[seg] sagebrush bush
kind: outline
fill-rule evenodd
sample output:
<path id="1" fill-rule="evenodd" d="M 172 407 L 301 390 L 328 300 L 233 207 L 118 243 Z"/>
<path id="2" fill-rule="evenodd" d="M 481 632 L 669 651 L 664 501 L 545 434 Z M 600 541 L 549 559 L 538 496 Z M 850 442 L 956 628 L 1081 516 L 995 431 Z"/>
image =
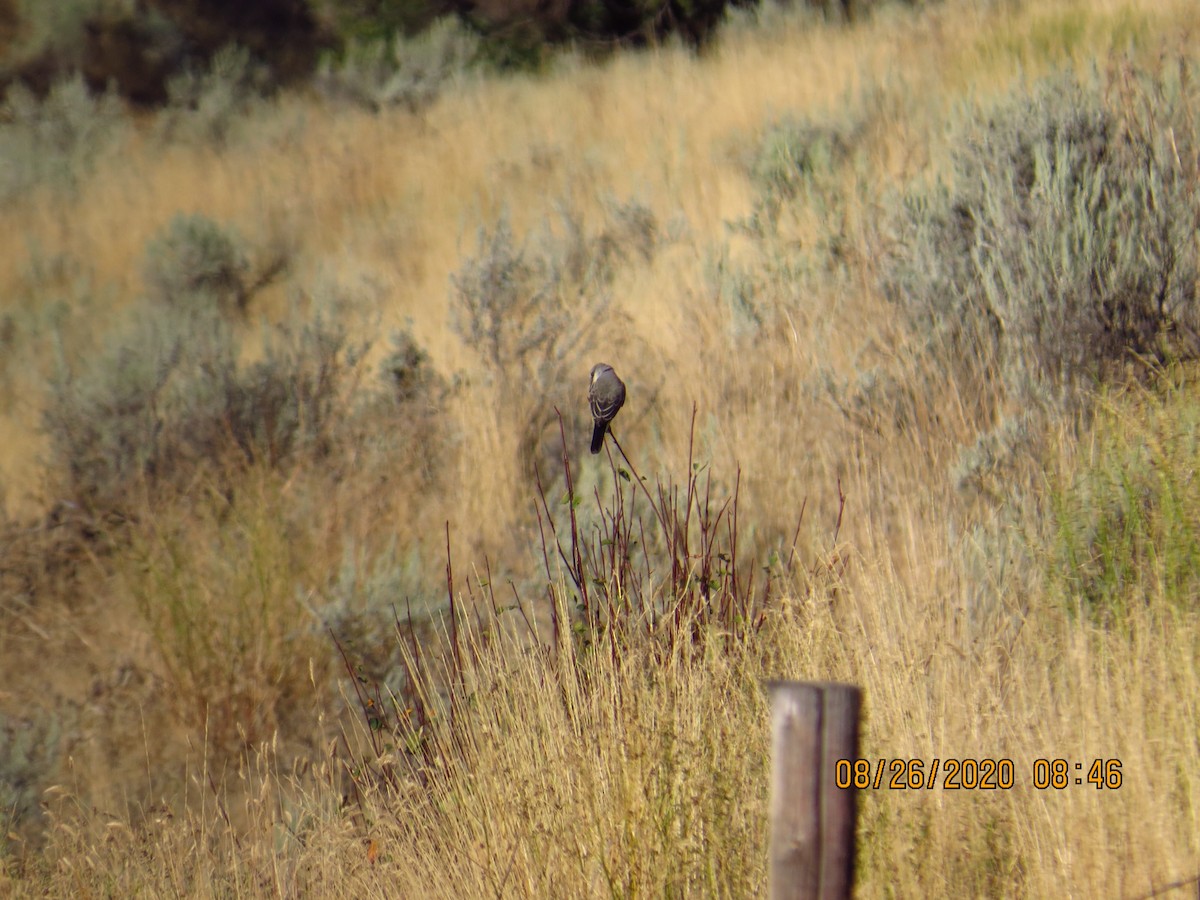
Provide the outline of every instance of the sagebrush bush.
<path id="1" fill-rule="evenodd" d="M 150 298 L 166 305 L 203 309 L 214 307 L 229 311 L 243 307 L 247 298 L 249 263 L 242 239 L 233 229 L 221 226 L 202 214 L 178 214 L 147 246 L 143 268 L 145 284 Z"/>
<path id="2" fill-rule="evenodd" d="M 379 362 L 378 378 L 356 380 L 345 422 L 340 425 L 338 446 L 345 458 L 353 460 L 352 476 L 361 487 L 374 479 L 406 492 L 422 492 L 435 488 L 448 463 L 454 456 L 461 437 L 445 413 L 445 403 L 453 390 L 444 377 L 434 369 L 426 352 L 406 330 L 392 334 L 390 349 Z M 409 493 L 409 499 L 415 502 L 415 493 Z"/>
<path id="3" fill-rule="evenodd" d="M 19 15 L 20 27 L 17 40 L 4 48 L 0 62 L 11 64 L 46 57 L 58 63 L 59 71 L 68 71 L 79 67 L 83 60 L 88 21 L 104 12 L 106 6 L 115 12 L 127 12 L 134 4 L 129 0 L 62 0 L 50 3 L 33 0 L 18 0 L 13 4 L 6 4 L 6 13 Z"/>
<path id="4" fill-rule="evenodd" d="M 788 118 L 782 119 L 767 128 L 749 165 L 749 174 L 758 194 L 752 224 L 775 226 L 783 205 L 801 198 L 808 200 L 833 173 L 853 155 L 855 144 L 862 139 L 863 125 L 856 116 L 844 115 L 831 124 Z"/>
<path id="5" fill-rule="evenodd" d="M 1200 136 L 1194 111 L 1199 98 L 1188 63 L 1175 70 L 1140 71 L 1127 64 L 1082 80 L 1070 74 L 1058 75 L 1011 99 L 992 112 L 973 114 L 955 134 L 951 158 L 952 174 L 930 190 L 912 191 L 894 221 L 895 243 L 885 273 L 885 288 L 943 360 L 949 376 L 995 368 L 1012 397 L 1045 408 L 1075 408 L 1087 388 L 1136 360 L 1194 356 L 1199 351 L 1197 290 L 1200 254 L 1195 235 L 1200 209 L 1197 192 Z"/>
<path id="6" fill-rule="evenodd" d="M 402 641 L 416 640 L 420 646 L 432 652 L 437 645 L 448 606 L 443 569 L 427 572 L 417 548 L 411 545 L 403 549 L 395 540 L 380 553 L 371 555 L 363 548 L 348 544 L 334 582 L 328 589 L 329 596 L 319 609 L 320 618 L 358 679 L 400 695 L 411 688 L 402 658 Z"/>
<path id="7" fill-rule="evenodd" d="M 559 230 L 543 229 L 533 246 L 518 246 L 507 219 L 503 217 L 492 232 L 480 231 L 477 256 L 468 259 L 453 278 L 452 325 L 466 344 L 476 350 L 488 371 L 499 383 L 521 386 L 521 390 L 505 398 L 513 406 L 505 413 L 521 422 L 521 462 L 532 461 L 541 434 L 555 421 L 554 407 L 571 410 L 572 387 L 591 364 L 578 358 L 584 338 L 602 320 L 610 340 L 617 340 L 623 322 L 614 313 L 609 287 L 620 264 L 635 254 L 647 259 L 655 252 L 660 236 L 652 213 L 635 203 L 611 210 L 607 226 L 589 234 L 569 209 L 561 208 Z"/>
<path id="8" fill-rule="evenodd" d="M 64 737 L 64 723 L 61 717 L 44 713 L 28 717 L 17 717 L 0 712 L 0 830 L 0 865 L 4 862 L 11 841 L 19 840 L 21 830 L 30 829 L 41 820 L 40 801 Z"/>
<path id="9" fill-rule="evenodd" d="M 52 385 L 43 421 L 51 446 L 51 469 L 68 498 L 92 510 L 120 510 L 128 503 L 131 489 L 182 486 L 199 471 L 253 463 L 286 466 L 298 452 L 328 454 L 343 412 L 342 394 L 348 375 L 358 364 L 361 349 L 351 346 L 343 329 L 320 319 L 298 328 L 280 328 L 269 335 L 262 360 L 241 364 L 241 346 L 232 325 L 212 310 L 139 310 L 128 327 L 117 331 L 106 349 L 74 371 L 64 371 Z"/>
<path id="10" fill-rule="evenodd" d="M 322 62 L 316 81 L 330 96 L 343 97 L 374 111 L 394 106 L 403 106 L 415 112 L 429 105 L 452 80 L 462 75 L 478 59 L 479 37 L 456 17 L 448 16 L 434 22 L 421 33 L 413 37 L 396 36 L 349 42 L 338 59 L 328 58 Z"/>
<path id="11" fill-rule="evenodd" d="M 392 333 L 391 348 L 381 364 L 381 375 L 389 389 L 389 394 L 398 402 L 410 401 L 420 398 L 431 400 L 430 394 L 439 392 L 445 387 L 440 377 L 432 368 L 428 354 L 418 343 L 408 329 Z"/>
<path id="12" fill-rule="evenodd" d="M 57 82 L 42 101 L 18 81 L 10 85 L 0 108 L 0 160 L 0 201 L 7 201 L 41 183 L 71 191 L 83 184 L 99 157 L 109 151 L 129 126 L 121 101 L 113 92 L 94 97 L 80 75 Z"/>
<path id="13" fill-rule="evenodd" d="M 204 69 L 189 69 L 167 81 L 168 104 L 155 125 L 166 138 L 190 141 L 204 140 L 220 144 L 228 139 L 237 122 L 244 120 L 270 90 L 270 78 L 266 66 L 253 60 L 248 49 L 230 44 L 214 54 Z"/>

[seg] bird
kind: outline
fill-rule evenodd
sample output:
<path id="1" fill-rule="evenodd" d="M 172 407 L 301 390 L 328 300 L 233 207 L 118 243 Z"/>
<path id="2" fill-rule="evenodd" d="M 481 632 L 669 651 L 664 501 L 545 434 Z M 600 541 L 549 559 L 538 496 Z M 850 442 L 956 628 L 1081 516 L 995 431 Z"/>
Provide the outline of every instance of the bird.
<path id="1" fill-rule="evenodd" d="M 621 408 L 626 399 L 626 387 L 611 366 L 605 363 L 598 363 L 591 369 L 588 395 L 589 405 L 594 421 L 594 429 L 590 449 L 592 454 L 599 454 L 608 426 Z"/>

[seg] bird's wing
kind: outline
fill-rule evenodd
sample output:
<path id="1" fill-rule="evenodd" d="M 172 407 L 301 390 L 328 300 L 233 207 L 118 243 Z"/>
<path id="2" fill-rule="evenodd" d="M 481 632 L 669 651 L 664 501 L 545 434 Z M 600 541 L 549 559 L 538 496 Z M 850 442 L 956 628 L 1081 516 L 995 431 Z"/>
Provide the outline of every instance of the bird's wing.
<path id="1" fill-rule="evenodd" d="M 594 419 L 605 421 L 609 421 L 614 417 L 621 406 L 623 401 L 623 397 L 615 398 L 600 398 L 593 393 L 589 397 L 590 409 Z"/>

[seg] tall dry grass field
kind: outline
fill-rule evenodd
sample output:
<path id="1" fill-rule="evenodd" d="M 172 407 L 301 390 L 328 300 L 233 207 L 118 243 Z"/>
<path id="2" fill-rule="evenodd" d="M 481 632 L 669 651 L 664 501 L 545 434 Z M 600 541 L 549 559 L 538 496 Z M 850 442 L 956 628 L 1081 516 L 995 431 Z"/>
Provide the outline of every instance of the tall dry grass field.
<path id="1" fill-rule="evenodd" d="M 730 22 L 702 55 L 671 46 L 594 62 L 566 54 L 540 75 L 462 74 L 426 109 L 369 112 L 304 92 L 246 103 L 217 137 L 76 103 L 103 130 L 58 173 L 0 183 L 0 464 L 4 518 L 0 549 L 0 895 L 756 896 L 765 892 L 768 716 L 762 681 L 775 678 L 854 681 L 865 689 L 864 756 L 875 759 L 1010 758 L 1016 779 L 1011 790 L 865 790 L 861 796 L 856 893 L 865 896 L 1140 896 L 1199 875 L 1200 525 L 1193 480 L 1200 439 L 1188 313 L 1197 300 L 1195 221 L 1180 213 L 1131 250 L 1123 241 L 1166 209 L 1197 215 L 1192 6 L 1187 2 L 885 4 L 855 26 L 835 27 L 775 7 Z M 614 429 L 627 458 L 587 455 L 586 372 L 600 359 L 615 365 L 630 390 Z M 668 529 L 650 513 L 656 486 L 692 481 L 709 497 L 709 534 Z M 1121 786 L 1034 787 L 1037 759 L 1119 760 Z M 1117 303 L 1152 284 L 1179 327 L 1123 331 L 1111 366 L 1102 341 L 1143 312 Z M 679 533 L 692 535 L 686 577 L 672 583 L 662 563 Z M 573 510 L 593 576 L 572 580 L 569 523 Z M 604 540 L 624 507 L 641 523 L 625 543 Z M 722 585 L 732 606 L 672 611 Z M 1145 192 L 1111 190 L 1125 167 L 1155 181 Z M 1097 325 L 1078 310 L 1107 289 Z"/>

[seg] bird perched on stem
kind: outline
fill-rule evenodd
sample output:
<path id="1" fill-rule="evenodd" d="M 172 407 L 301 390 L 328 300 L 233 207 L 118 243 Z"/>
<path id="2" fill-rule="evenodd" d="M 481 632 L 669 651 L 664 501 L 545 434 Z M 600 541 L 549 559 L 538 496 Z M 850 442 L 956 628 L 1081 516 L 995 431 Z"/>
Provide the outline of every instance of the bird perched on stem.
<path id="1" fill-rule="evenodd" d="M 598 454 L 609 425 L 624 403 L 626 395 L 625 385 L 609 364 L 597 363 L 591 370 L 588 397 L 590 409 L 594 420 L 594 429 L 590 449 L 592 454 Z"/>

